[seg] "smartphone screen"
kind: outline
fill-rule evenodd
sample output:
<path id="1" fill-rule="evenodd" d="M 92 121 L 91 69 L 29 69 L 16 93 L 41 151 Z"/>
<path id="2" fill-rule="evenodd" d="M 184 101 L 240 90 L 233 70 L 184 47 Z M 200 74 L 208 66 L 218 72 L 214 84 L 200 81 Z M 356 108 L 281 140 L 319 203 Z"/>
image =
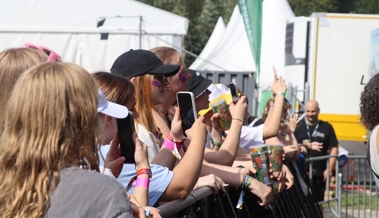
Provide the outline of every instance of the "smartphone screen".
<path id="1" fill-rule="evenodd" d="M 133 113 L 129 111 L 129 113 L 127 117 L 122 119 L 117 119 L 118 134 L 119 136 L 121 153 L 126 159 L 124 163 L 131 164 L 135 164 L 134 154 L 135 152 L 135 145 L 132 138 L 132 135 L 135 131 L 134 120 Z"/>
<path id="2" fill-rule="evenodd" d="M 237 103 L 239 99 L 236 87 L 234 83 L 230 83 L 229 86 L 231 92 L 232 98 L 234 103 Z"/>
<path id="3" fill-rule="evenodd" d="M 190 128 L 195 121 L 197 117 L 197 113 L 193 94 L 192 92 L 178 92 L 177 95 L 177 100 L 178 106 L 180 110 L 180 116 L 182 124 L 183 134 L 185 136 L 186 136 L 185 131 Z"/>

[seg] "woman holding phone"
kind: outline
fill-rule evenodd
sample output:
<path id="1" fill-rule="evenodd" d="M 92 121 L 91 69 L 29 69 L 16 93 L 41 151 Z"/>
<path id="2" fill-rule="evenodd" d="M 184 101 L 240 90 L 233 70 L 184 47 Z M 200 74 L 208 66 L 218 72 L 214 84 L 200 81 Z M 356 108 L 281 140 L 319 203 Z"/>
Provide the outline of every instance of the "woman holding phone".
<path id="1" fill-rule="evenodd" d="M 122 75 L 124 79 L 128 78 L 135 86 L 136 94 L 136 103 L 134 107 L 139 112 L 139 117 L 136 121 L 136 130 L 140 140 L 144 142 L 148 147 L 154 147 L 158 148 L 158 152 L 154 155 L 149 154 L 152 158 L 151 167 L 153 175 L 149 188 L 149 205 L 153 205 L 158 201 L 170 201 L 179 198 L 186 197 L 196 185 L 199 175 L 203 154 L 201 150 L 202 145 L 205 141 L 205 127 L 199 119 L 196 126 L 188 131 L 189 137 L 193 139 L 192 149 L 188 149 L 188 156 L 182 158 L 180 162 L 174 168 L 177 158 L 173 155 L 172 151 L 165 146 L 161 146 L 164 141 L 160 135 L 153 132 L 158 131 L 152 118 L 152 109 L 153 105 L 162 102 L 165 92 L 165 87 L 166 83 L 163 75 L 171 75 L 163 64 L 152 52 L 144 50 L 134 50 L 125 53 L 117 58 L 112 68 L 112 72 L 117 72 Z M 129 164 L 125 164 L 118 180 L 126 186 L 134 175 L 129 172 L 133 171 L 134 166 Z M 216 193 L 221 188 L 223 183 L 218 178 L 209 176 L 206 183 L 198 184 L 198 188 L 207 185 L 213 187 Z M 179 113 L 177 113 L 174 118 L 175 132 L 171 135 L 175 140 L 183 138 Z M 158 60 L 153 66 L 149 60 L 154 60 L 155 58 Z M 150 58 L 144 58 L 140 57 L 141 52 L 142 53 Z M 138 59 L 140 61 L 129 61 Z M 158 68 L 161 73 L 158 73 Z M 173 168 L 173 171 L 168 170 Z M 197 137 L 193 138 L 195 134 Z M 182 178 L 189 178 L 184 180 Z M 134 189 L 132 188 L 129 193 Z"/>

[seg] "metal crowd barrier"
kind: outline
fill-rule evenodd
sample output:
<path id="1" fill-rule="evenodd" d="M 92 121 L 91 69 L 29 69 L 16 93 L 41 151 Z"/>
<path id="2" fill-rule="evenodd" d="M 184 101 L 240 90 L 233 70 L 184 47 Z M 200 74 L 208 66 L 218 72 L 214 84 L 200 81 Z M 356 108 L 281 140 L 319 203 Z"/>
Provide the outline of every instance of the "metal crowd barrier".
<path id="1" fill-rule="evenodd" d="M 273 208 L 265 208 L 260 206 L 256 203 L 258 198 L 250 193 L 245 192 L 244 202 L 242 210 L 236 208 L 238 199 L 241 189 L 229 187 L 226 194 L 221 192 L 216 195 L 213 195 L 213 189 L 206 187 L 193 191 L 188 197 L 169 202 L 159 207 L 162 217 L 166 218 L 185 218 L 200 217 L 209 218 L 213 217 L 238 218 L 257 218 L 261 217 L 284 218 L 304 218 L 317 218 L 322 217 L 322 213 L 320 211 L 316 200 L 311 189 L 298 172 L 296 164 L 291 162 L 286 163 L 286 164 L 294 176 L 295 180 L 293 187 L 280 193 L 276 204 Z"/>
<path id="2" fill-rule="evenodd" d="M 324 205 L 324 214 L 326 218 L 333 217 L 341 218 L 344 217 L 348 218 L 353 217 L 374 217 L 379 218 L 379 193 L 368 163 L 366 155 L 348 155 L 348 163 L 341 169 L 338 168 L 338 163 L 336 162 L 335 184 L 330 184 L 331 178 L 329 174 L 327 177 L 326 188 L 324 201 L 319 202 L 320 205 Z M 312 172 L 312 166 L 314 161 L 321 160 L 327 160 L 333 156 L 321 156 L 323 157 L 309 158 L 310 165 L 309 172 Z M 330 168 L 328 160 L 327 166 L 328 172 Z"/>

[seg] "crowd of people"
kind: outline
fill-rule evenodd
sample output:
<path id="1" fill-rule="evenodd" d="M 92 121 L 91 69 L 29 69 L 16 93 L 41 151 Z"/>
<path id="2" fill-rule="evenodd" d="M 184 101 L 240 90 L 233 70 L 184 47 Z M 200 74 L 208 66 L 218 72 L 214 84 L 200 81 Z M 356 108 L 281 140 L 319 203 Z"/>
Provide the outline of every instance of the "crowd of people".
<path id="1" fill-rule="evenodd" d="M 287 87 L 284 79 L 273 72 L 272 96 L 266 104 L 261 120 L 252 118 L 247 110 L 248 101 L 244 93 L 239 92 L 239 99 L 234 102 L 227 84 L 216 84 L 195 71 L 187 69 L 179 53 L 171 47 L 157 47 L 150 50 L 128 50 L 117 58 L 109 71 L 88 72 L 79 65 L 68 63 L 54 51 L 44 46 L 28 44 L 22 48 L 12 48 L 0 52 L 0 109 L 3 115 L 0 119 L 0 208 L 4 217 L 161 217 L 157 208 L 167 202 L 188 196 L 192 191 L 204 187 L 211 187 L 215 194 L 221 191 L 226 192 L 225 185 L 242 188 L 244 192 L 257 198 L 258 202 L 246 202 L 246 204 L 261 207 L 274 204 L 275 198 L 273 187 L 256 179 L 257 169 L 253 167 L 249 148 L 263 144 L 284 145 L 284 163 L 296 165 L 305 179 L 308 175 L 306 165 L 299 157 L 306 155 L 311 157 L 337 153 L 338 142 L 332 126 L 328 123 L 318 119 L 320 109 L 316 99 L 306 103 L 304 120 L 299 120 L 296 114 L 287 114 L 291 104 L 285 97 Z M 134 163 L 126 163 L 126 157 L 121 154 L 117 120 L 127 117 L 131 111 L 135 122 L 135 132 L 132 136 L 135 146 Z M 183 132 L 176 94 L 185 91 L 193 92 L 198 116 L 189 119 L 189 129 Z M 312 182 L 319 201 L 323 200 L 326 176 L 333 174 L 335 158 L 331 158 L 329 172 L 324 161 L 314 162 Z M 284 164 L 279 174 L 270 173 L 270 179 L 279 184 L 279 193 L 294 186 L 294 176 Z M 223 115 L 213 111 L 209 103 L 222 99 L 227 103 L 231 118 L 229 130 L 225 130 L 219 122 Z M 363 116 L 365 122 L 373 121 Z M 369 123 L 368 128 L 374 128 L 374 124 Z"/>

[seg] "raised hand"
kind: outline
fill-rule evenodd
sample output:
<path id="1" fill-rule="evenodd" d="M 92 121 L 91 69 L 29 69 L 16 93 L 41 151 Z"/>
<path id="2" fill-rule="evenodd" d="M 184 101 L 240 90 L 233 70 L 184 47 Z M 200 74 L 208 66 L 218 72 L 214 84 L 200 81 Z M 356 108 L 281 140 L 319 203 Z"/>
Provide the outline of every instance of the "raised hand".
<path id="1" fill-rule="evenodd" d="M 182 127 L 182 124 L 180 118 L 180 112 L 179 108 L 175 106 L 175 111 L 174 116 L 172 120 L 170 134 L 174 140 L 181 141 L 184 139 Z"/>
<path id="2" fill-rule="evenodd" d="M 291 132 L 294 132 L 295 131 L 298 124 L 299 123 L 298 116 L 294 114 L 292 114 L 289 116 L 289 120 L 287 125 L 289 128 Z"/>
<path id="3" fill-rule="evenodd" d="M 281 76 L 279 77 L 278 78 L 276 70 L 275 68 L 273 69 L 274 73 L 274 81 L 271 87 L 272 93 L 275 96 L 276 93 L 281 93 L 279 92 L 285 93 L 287 88 L 287 84 L 286 86 L 285 81 Z"/>
<path id="4" fill-rule="evenodd" d="M 232 116 L 232 118 L 236 118 L 236 119 L 244 121 L 247 109 L 247 105 L 246 96 L 242 96 L 235 105 L 233 102 L 229 105 L 229 110 Z"/>
<path id="5" fill-rule="evenodd" d="M 202 116 L 200 116 L 195 122 L 190 129 L 186 130 L 186 134 L 188 139 L 191 140 L 195 138 L 199 138 L 203 139 L 205 146 L 206 134 L 206 127 L 204 123 L 204 117 Z"/>

